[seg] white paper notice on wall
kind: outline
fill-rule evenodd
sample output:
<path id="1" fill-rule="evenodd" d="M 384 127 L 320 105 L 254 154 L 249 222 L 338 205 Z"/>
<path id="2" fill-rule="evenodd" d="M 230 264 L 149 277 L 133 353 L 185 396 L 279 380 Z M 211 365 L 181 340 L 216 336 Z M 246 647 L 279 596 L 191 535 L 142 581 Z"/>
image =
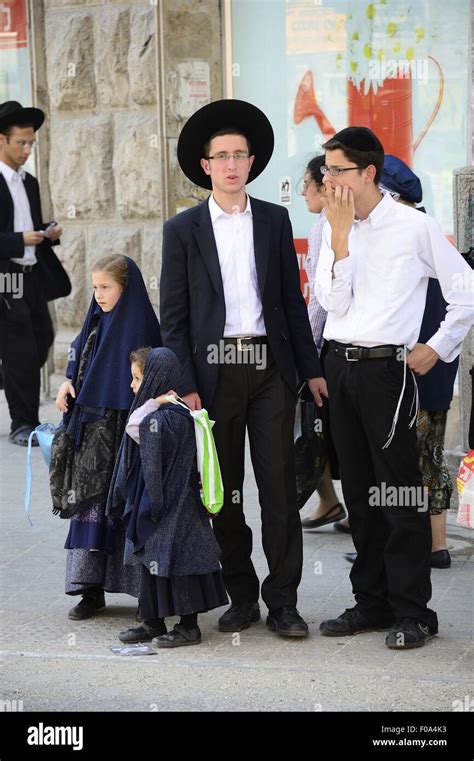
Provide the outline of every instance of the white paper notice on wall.
<path id="1" fill-rule="evenodd" d="M 210 102 L 211 93 L 210 84 L 210 68 L 208 63 L 204 61 L 186 61 L 176 65 L 168 74 L 169 92 L 169 106 L 174 117 L 179 120 L 186 120 L 200 108 Z"/>
<path id="2" fill-rule="evenodd" d="M 291 205 L 292 202 L 291 197 L 292 193 L 291 182 L 291 178 L 289 177 L 279 178 L 279 200 L 281 204 L 286 205 Z"/>

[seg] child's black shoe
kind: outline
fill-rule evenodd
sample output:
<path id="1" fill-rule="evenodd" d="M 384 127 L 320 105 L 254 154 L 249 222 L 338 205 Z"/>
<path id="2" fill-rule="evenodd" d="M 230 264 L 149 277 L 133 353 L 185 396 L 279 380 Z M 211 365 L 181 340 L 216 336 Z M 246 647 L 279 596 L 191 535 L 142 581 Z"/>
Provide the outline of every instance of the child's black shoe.
<path id="1" fill-rule="evenodd" d="M 125 630 L 119 633 L 118 637 L 123 643 L 130 644 L 152 641 L 152 639 L 161 635 L 166 635 L 167 631 L 165 624 L 160 624 L 156 626 L 149 625 L 145 620 L 141 626 Z"/>

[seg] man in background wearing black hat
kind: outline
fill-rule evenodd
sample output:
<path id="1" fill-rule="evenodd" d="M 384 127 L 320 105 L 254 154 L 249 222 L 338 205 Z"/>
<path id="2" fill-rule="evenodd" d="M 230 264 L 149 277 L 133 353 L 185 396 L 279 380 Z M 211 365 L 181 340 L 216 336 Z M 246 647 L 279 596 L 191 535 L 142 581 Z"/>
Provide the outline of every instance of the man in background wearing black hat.
<path id="1" fill-rule="evenodd" d="M 213 524 L 221 549 L 224 580 L 233 605 L 219 620 L 219 631 L 232 632 L 243 630 L 259 619 L 259 582 L 251 559 L 252 533 L 245 521 L 242 503 L 246 428 L 261 506 L 263 546 L 270 572 L 262 585 L 262 597 L 269 610 L 266 626 L 284 636 L 305 637 L 309 629 L 295 607 L 302 568 L 302 532 L 296 501 L 293 436 L 297 376 L 308 384 L 318 404 L 327 393 L 302 296 L 289 216 L 285 208 L 248 197 L 244 186 L 263 171 L 272 154 L 274 140 L 272 127 L 260 109 L 239 100 L 222 100 L 203 107 L 185 124 L 178 142 L 178 157 L 182 170 L 193 183 L 213 191 L 211 196 L 198 206 L 174 217 L 165 224 L 161 284 L 161 326 L 164 345 L 173 350 L 181 360 L 183 371 L 180 393 L 192 409 L 206 408 L 215 423 L 213 430 L 224 484 L 225 504 Z"/>
<path id="2" fill-rule="evenodd" d="M 329 224 L 325 228 L 315 283 L 317 299 L 328 312 L 324 336 L 331 344 L 325 367 L 331 401 L 331 427 L 339 459 L 342 484 L 357 556 L 350 575 L 357 605 L 337 618 L 321 622 L 320 630 L 326 636 L 341 636 L 389 628 L 385 645 L 395 649 L 418 648 L 439 631 L 436 613 L 427 607 L 431 595 L 430 566 L 431 554 L 431 532 L 427 501 L 418 464 L 416 428 L 418 397 L 414 374 L 425 375 L 440 358 L 449 363 L 459 354 L 463 339 L 474 320 L 473 296 L 458 284 L 468 282 L 469 267 L 429 215 L 395 202 L 388 192 L 381 193 L 378 185 L 384 161 L 384 149 L 374 133 L 363 126 L 343 129 L 324 145 L 327 164 L 321 168 L 327 189 L 325 207 Z M 448 306 L 446 318 L 425 343 L 418 342 L 429 277 L 437 278 Z"/>
<path id="3" fill-rule="evenodd" d="M 54 339 L 53 327 L 46 300 L 68 294 L 71 285 L 51 249 L 51 245 L 59 242 L 61 228 L 55 225 L 46 232 L 42 217 L 38 181 L 23 168 L 35 144 L 35 133 L 44 122 L 44 113 L 36 108 L 23 108 L 18 102 L 10 101 L 0 105 L 0 274 L 2 286 L 0 290 L 0 354 L 2 361 L 5 393 L 11 418 L 10 442 L 26 446 L 30 432 L 39 424 L 40 369 L 45 362 Z M 49 277 L 45 283 L 46 271 L 42 268 L 52 261 L 54 270 L 59 270 L 61 283 L 58 292 L 54 281 Z"/>

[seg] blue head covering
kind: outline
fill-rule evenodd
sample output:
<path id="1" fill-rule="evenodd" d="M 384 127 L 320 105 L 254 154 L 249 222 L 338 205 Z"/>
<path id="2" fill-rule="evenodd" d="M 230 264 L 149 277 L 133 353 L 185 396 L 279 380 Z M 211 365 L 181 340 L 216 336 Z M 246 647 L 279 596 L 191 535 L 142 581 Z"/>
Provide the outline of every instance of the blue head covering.
<path id="1" fill-rule="evenodd" d="M 71 345 L 73 358 L 68 366 L 68 374 L 74 387 L 77 377 L 81 355 L 92 327 L 93 320 L 98 318 L 98 329 L 94 347 L 88 362 L 82 386 L 74 404 L 90 408 L 125 410 L 129 409 L 133 400 L 133 393 L 131 389 L 130 358 L 131 351 L 145 345 L 162 346 L 159 323 L 151 303 L 139 268 L 131 258 L 125 257 L 127 264 L 127 282 L 119 301 L 112 311 L 104 314 L 93 296 L 81 331 Z"/>
<path id="2" fill-rule="evenodd" d="M 420 203 L 422 199 L 422 189 L 420 180 L 408 166 L 400 159 L 387 153 L 384 158 L 384 163 L 380 183 L 385 189 L 398 193 L 401 198 L 412 203 Z"/>
<path id="3" fill-rule="evenodd" d="M 171 350 L 164 348 L 158 348 L 152 350 L 147 357 L 143 374 L 143 379 L 130 410 L 130 414 L 147 401 L 165 393 L 170 390 L 176 389 L 180 381 L 181 369 L 180 363 L 177 357 Z M 110 486 L 107 511 L 110 514 L 125 501 L 127 480 L 136 463 L 139 453 L 138 445 L 130 436 L 124 435 L 117 458 Z M 175 411 L 190 415 L 187 411 L 179 407 L 174 407 Z"/>
<path id="4" fill-rule="evenodd" d="M 181 367 L 178 358 L 171 350 L 164 348 L 156 348 L 151 350 L 147 357 L 143 373 L 143 380 L 133 402 L 130 413 L 142 405 L 148 400 L 163 394 L 172 389 L 176 389 L 180 381 Z"/>

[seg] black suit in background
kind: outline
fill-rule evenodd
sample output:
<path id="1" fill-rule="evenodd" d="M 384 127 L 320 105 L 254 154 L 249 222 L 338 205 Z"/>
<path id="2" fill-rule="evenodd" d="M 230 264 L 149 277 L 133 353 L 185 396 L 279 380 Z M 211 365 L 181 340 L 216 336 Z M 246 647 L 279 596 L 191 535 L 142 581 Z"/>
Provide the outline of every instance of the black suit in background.
<path id="1" fill-rule="evenodd" d="M 36 426 L 39 422 L 38 418 L 40 387 L 40 369 L 45 362 L 54 339 L 54 333 L 46 298 L 56 298 L 55 283 L 47 280 L 45 267 L 54 257 L 50 241 L 46 240 L 36 247 L 37 263 L 30 272 L 23 273 L 20 267 L 10 260 L 14 258 L 21 258 L 24 254 L 23 232 L 14 232 L 14 209 L 13 200 L 4 177 L 0 172 L 0 270 L 4 286 L 0 295 L 0 351 L 4 380 L 4 387 L 10 413 L 12 432 L 23 426 Z M 38 181 L 27 172 L 24 184 L 30 207 L 34 230 L 44 230 L 46 226 L 43 222 Z M 3 273 L 11 273 L 22 278 L 23 293 L 20 298 L 5 287 L 9 282 L 3 278 Z"/>
<path id="2" fill-rule="evenodd" d="M 259 593 L 259 582 L 251 560 L 252 534 L 245 522 L 242 499 L 244 468 L 245 433 L 247 428 L 262 514 L 262 540 L 270 572 L 262 586 L 262 597 L 270 610 L 295 604 L 302 566 L 302 540 L 300 519 L 296 504 L 293 435 L 297 374 L 301 380 L 321 376 L 320 366 L 299 284 L 299 275 L 288 212 L 282 207 L 251 198 L 256 269 L 268 344 L 267 366 L 263 371 L 254 365 L 216 364 L 208 362 L 209 347 L 218 346 L 223 339 L 226 311 L 220 265 L 207 201 L 172 218 L 164 226 L 163 255 L 160 291 L 160 320 L 164 345 L 176 353 L 183 366 L 182 384 L 177 390 L 182 395 L 197 391 L 205 408 L 216 422 L 213 429 L 224 483 L 225 501 L 222 511 L 214 521 L 215 532 L 222 551 L 221 559 L 226 587 L 234 603 L 257 601 Z"/>

